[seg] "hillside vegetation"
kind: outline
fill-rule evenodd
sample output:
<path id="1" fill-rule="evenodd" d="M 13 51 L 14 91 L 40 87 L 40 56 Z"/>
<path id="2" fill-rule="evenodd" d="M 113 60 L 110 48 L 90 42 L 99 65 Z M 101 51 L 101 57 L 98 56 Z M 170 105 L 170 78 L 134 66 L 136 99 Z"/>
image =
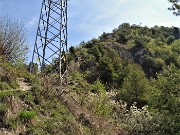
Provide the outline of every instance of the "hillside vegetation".
<path id="1" fill-rule="evenodd" d="M 68 54 L 69 75 L 67 85 L 63 85 L 59 86 L 56 79 L 56 73 L 51 74 L 51 70 L 56 69 L 56 64 L 46 65 L 44 73 L 39 73 L 36 77 L 32 74 L 28 72 L 29 65 L 23 64 L 10 63 L 4 56 L 0 57 L 0 128 L 5 132 L 13 134 L 36 135 L 61 135 L 65 134 L 74 135 L 135 135 L 180 135 L 180 71 L 180 29 L 175 27 L 170 28 L 161 26 L 155 26 L 151 28 L 124 23 L 110 33 L 103 33 L 99 38 L 95 38 L 87 42 L 83 42 L 77 47 L 70 47 Z M 27 85 L 26 89 L 22 90 L 22 85 Z"/>

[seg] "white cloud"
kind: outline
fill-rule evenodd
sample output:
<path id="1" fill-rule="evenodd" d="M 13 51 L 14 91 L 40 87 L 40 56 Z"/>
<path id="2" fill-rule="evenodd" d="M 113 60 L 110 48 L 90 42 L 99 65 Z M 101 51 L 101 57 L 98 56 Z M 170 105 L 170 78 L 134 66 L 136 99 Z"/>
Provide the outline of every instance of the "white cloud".
<path id="1" fill-rule="evenodd" d="M 32 17 L 26 24 L 26 26 L 29 28 L 31 28 L 37 25 L 38 21 L 38 17 L 36 16 Z"/>
<path id="2" fill-rule="evenodd" d="M 138 24 L 142 23 L 142 26 L 146 26 L 145 25 L 150 27 L 156 25 L 167 26 L 172 27 L 170 26 L 175 26 L 180 27 L 180 17 L 177 17 L 172 14 L 172 12 L 168 11 L 168 7 L 172 5 L 166 0 L 111 0 L 77 0 L 73 0 L 69 2 L 69 42 L 73 44 L 74 43 L 80 42 L 83 40 L 87 41 L 94 37 L 98 37 L 99 36 L 104 32 L 110 32 L 115 28 L 116 28 L 121 24 L 125 22 L 127 22 L 131 24 Z"/>
<path id="3" fill-rule="evenodd" d="M 75 18 L 71 17 L 72 21 L 76 20 L 77 25 L 75 25 L 76 29 L 87 30 L 89 26 L 94 25 L 96 25 L 93 27 L 97 27 L 96 31 L 101 29 L 98 27 L 103 26 L 113 27 L 112 28 L 113 30 L 116 25 L 116 27 L 122 23 L 124 22 L 128 22 L 132 24 L 137 24 L 142 23 L 147 26 L 158 25 L 172 26 L 171 25 L 179 26 L 180 18 L 173 16 L 171 12 L 167 10 L 167 9 L 169 5 L 168 1 L 160 0 L 153 0 L 149 1 L 145 0 L 138 0 L 134 1 L 130 0 L 102 0 L 104 1 L 96 0 L 80 0 L 78 1 L 78 5 L 76 0 L 75 0 L 73 5 L 74 7 L 76 2 L 77 9 L 72 10 L 74 14 L 76 14 Z M 79 24 L 82 24 L 83 22 L 83 27 Z M 104 29 L 100 30 L 103 31 L 104 31 Z"/>

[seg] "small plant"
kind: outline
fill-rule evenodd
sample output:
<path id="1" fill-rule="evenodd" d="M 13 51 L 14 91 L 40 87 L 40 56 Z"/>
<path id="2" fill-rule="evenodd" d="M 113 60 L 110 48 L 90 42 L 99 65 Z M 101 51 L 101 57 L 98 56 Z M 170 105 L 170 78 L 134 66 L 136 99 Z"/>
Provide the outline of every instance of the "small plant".
<path id="1" fill-rule="evenodd" d="M 19 87 L 18 83 L 15 81 L 11 81 L 9 85 L 11 88 L 15 89 Z"/>
<path id="2" fill-rule="evenodd" d="M 9 129 L 14 130 L 16 130 L 18 125 L 18 120 L 16 116 L 11 118 L 10 118 L 6 120 L 6 125 L 10 126 L 9 127 Z"/>
<path id="3" fill-rule="evenodd" d="M 19 116 L 22 121 L 26 122 L 31 120 L 37 116 L 37 113 L 34 111 L 22 111 Z"/>
<path id="4" fill-rule="evenodd" d="M 7 110 L 9 106 L 7 104 L 1 103 L 0 104 L 0 111 L 6 111 Z"/>
<path id="5" fill-rule="evenodd" d="M 39 85 L 39 84 L 35 84 L 32 86 L 32 90 L 35 91 L 41 91 L 43 89 L 42 86 Z"/>
<path id="6" fill-rule="evenodd" d="M 13 93 L 6 91 L 0 91 L 0 99 L 4 98 L 5 97 L 9 96 Z"/>
<path id="7" fill-rule="evenodd" d="M 109 118 L 112 111 L 112 108 L 109 101 L 107 97 L 99 97 L 99 99 L 95 99 L 95 101 L 93 101 L 93 106 L 92 110 L 96 115 L 104 117 Z"/>
<path id="8" fill-rule="evenodd" d="M 9 90 L 10 88 L 10 86 L 5 82 L 0 82 L 0 90 Z"/>
<path id="9" fill-rule="evenodd" d="M 99 80 L 101 79 L 97 79 L 93 85 L 92 86 L 92 92 L 99 94 L 105 94 L 105 88 L 104 84 Z"/>

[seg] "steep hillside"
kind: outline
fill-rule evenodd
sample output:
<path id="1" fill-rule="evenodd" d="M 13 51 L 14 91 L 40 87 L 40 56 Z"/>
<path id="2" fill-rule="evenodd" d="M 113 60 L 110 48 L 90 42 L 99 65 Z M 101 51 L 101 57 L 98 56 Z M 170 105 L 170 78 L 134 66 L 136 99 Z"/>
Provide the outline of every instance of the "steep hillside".
<path id="1" fill-rule="evenodd" d="M 87 42 L 82 42 L 77 48 L 71 47 L 69 57 L 71 59 L 70 64 L 70 72 L 75 73 L 80 72 L 85 80 L 94 86 L 98 81 L 98 88 L 102 88 L 101 83 L 104 87 L 106 92 L 114 93 L 113 99 L 117 102 L 125 101 L 127 104 L 127 108 L 130 109 L 130 107 L 135 101 L 138 108 L 148 105 L 153 115 L 157 115 L 157 120 L 161 118 L 159 125 L 160 131 L 164 134 L 179 134 L 178 128 L 180 128 L 179 121 L 179 116 L 180 110 L 176 108 L 178 107 L 179 109 L 180 103 L 179 99 L 180 95 L 179 89 L 180 85 L 180 29 L 175 27 L 170 28 L 161 26 L 155 26 L 151 28 L 134 25 L 129 25 L 127 22 L 121 25 L 111 33 L 103 33 L 99 38 L 91 40 Z M 98 90 L 94 89 L 90 91 L 95 94 L 98 94 Z M 145 132 L 141 134 L 153 134 Z M 164 120 L 164 124 L 160 123 Z M 161 134 L 161 133 L 153 133 L 156 134 Z M 141 126 L 145 128 L 143 124 Z"/>
<path id="2" fill-rule="evenodd" d="M 80 69 L 85 70 L 85 65 L 84 67 L 85 62 L 88 64 L 94 63 L 93 68 L 95 65 L 101 58 L 106 56 L 111 58 L 118 54 L 121 60 L 126 60 L 131 61 L 140 65 L 143 69 L 148 77 L 155 77 L 156 72 L 161 71 L 163 66 L 166 66 L 172 63 L 179 68 L 180 66 L 180 60 L 179 56 L 180 52 L 180 29 L 175 27 L 170 28 L 162 26 L 161 27 L 155 26 L 151 28 L 138 26 L 139 25 L 133 25 L 131 26 L 127 22 L 121 25 L 116 29 L 114 29 L 112 33 L 104 33 L 97 39 L 93 39 L 86 43 L 82 42 L 76 53 L 77 57 L 80 57 L 86 61 L 80 65 L 84 66 Z M 80 56 L 82 55 L 87 55 L 82 53 L 86 51 L 88 56 Z M 91 57 L 88 60 L 87 57 Z M 89 66 L 86 67 L 89 68 Z"/>
<path id="3" fill-rule="evenodd" d="M 46 65 L 45 69 L 43 73 L 37 73 L 36 77 L 32 74 L 28 72 L 28 65 L 19 65 L 13 64 L 1 57 L 0 58 L 0 134 L 25 135 L 110 135 L 179 135 L 180 105 L 180 82 L 180 36 L 179 29 L 174 27 L 173 28 L 161 27 L 156 26 L 151 28 L 132 25 L 126 23 L 121 25 L 111 33 L 104 33 L 97 39 L 93 39 L 87 42 L 83 42 L 77 47 L 70 47 L 68 54 L 69 61 L 69 69 L 67 85 L 59 85 L 56 73 L 50 73 L 58 65 L 54 61 L 54 65 Z"/>
<path id="4" fill-rule="evenodd" d="M 2 58 L 0 60 L 1 73 L 0 76 L 1 81 L 0 82 L 0 134 L 6 134 L 17 135 L 21 134 L 28 135 L 47 134 L 53 135 L 70 134 L 72 135 L 77 134 L 81 135 L 102 134 L 110 134 L 114 135 L 119 134 L 125 135 L 127 133 L 121 129 L 121 128 L 107 118 L 101 116 L 92 112 L 87 107 L 97 107 L 96 100 L 92 99 L 84 105 L 83 97 L 93 98 L 88 91 L 86 94 L 79 93 L 76 89 L 85 87 L 82 85 L 87 85 L 86 90 L 87 88 L 91 89 L 91 86 L 83 80 L 79 80 L 78 77 L 73 79 L 69 79 L 69 85 L 65 86 L 59 86 L 55 77 L 57 74 L 53 74 L 46 76 L 44 73 L 43 78 L 41 74 L 36 77 L 28 72 L 25 67 L 16 67 L 7 61 Z M 89 105 L 93 104 L 93 106 Z"/>

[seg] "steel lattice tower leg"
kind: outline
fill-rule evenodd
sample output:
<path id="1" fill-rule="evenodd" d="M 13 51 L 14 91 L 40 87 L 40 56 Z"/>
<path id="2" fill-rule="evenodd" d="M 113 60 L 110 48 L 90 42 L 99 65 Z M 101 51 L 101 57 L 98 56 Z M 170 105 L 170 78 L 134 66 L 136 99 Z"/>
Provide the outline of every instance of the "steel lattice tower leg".
<path id="1" fill-rule="evenodd" d="M 46 65 L 53 64 L 54 64 L 53 58 L 58 58 L 58 66 L 56 65 L 58 72 L 60 80 L 64 79 L 67 73 L 67 35 L 68 37 L 67 28 L 67 20 L 68 22 L 67 15 L 67 0 L 43 0 L 41 10 L 38 27 L 36 37 L 33 54 L 32 59 L 31 68 L 31 72 L 33 72 L 34 66 L 36 62 L 38 66 L 38 67 L 42 73 L 44 70 Z"/>

